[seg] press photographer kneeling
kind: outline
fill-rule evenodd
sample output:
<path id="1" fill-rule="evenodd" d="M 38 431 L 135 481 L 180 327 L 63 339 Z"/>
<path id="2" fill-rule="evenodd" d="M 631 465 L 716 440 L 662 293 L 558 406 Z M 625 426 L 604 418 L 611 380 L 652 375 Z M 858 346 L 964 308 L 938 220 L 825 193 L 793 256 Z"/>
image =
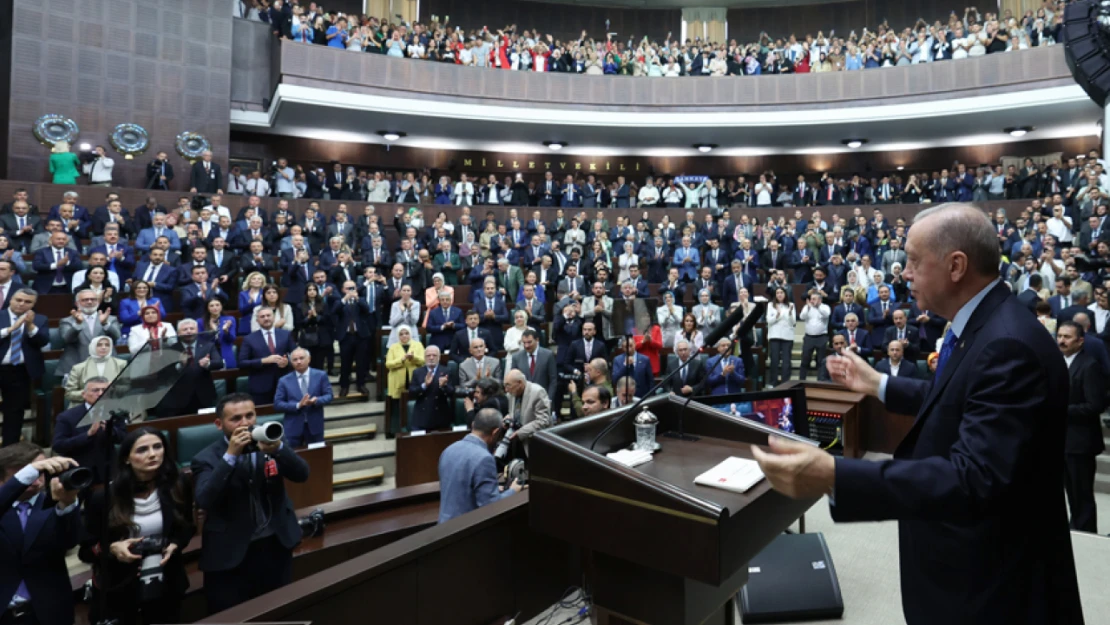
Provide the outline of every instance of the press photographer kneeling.
<path id="1" fill-rule="evenodd" d="M 121 442 L 116 458 L 105 511 L 105 490 L 96 491 L 85 505 L 86 538 L 82 540 L 79 558 L 93 566 L 94 591 L 90 609 L 90 622 L 129 625 L 179 622 L 181 601 L 189 584 L 181 554 L 195 533 L 192 482 L 180 473 L 164 434 L 148 426 L 128 433 Z M 101 547 L 106 531 L 107 553 Z"/>
<path id="2" fill-rule="evenodd" d="M 1 625 L 71 625 L 74 621 L 74 606 L 65 556 L 68 550 L 77 545 L 80 525 L 77 507 L 78 491 L 92 480 L 91 472 L 81 467 L 83 483 L 74 483 L 76 462 L 64 457 L 46 458 L 40 447 L 28 442 L 18 442 L 0 449 L 0 467 L 5 478 L 0 490 L 0 619 Z M 49 480 L 49 492 L 42 491 Z"/>

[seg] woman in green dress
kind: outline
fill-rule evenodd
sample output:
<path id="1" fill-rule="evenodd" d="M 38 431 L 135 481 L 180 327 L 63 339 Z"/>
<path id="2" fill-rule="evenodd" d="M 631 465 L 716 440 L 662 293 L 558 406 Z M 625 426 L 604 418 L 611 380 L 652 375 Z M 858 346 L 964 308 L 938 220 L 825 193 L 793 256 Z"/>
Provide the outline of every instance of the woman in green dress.
<path id="1" fill-rule="evenodd" d="M 53 184 L 75 185 L 80 174 L 80 161 L 77 155 L 70 152 L 70 147 L 67 141 L 59 141 L 54 144 L 49 161 L 49 169 L 53 176 Z"/>

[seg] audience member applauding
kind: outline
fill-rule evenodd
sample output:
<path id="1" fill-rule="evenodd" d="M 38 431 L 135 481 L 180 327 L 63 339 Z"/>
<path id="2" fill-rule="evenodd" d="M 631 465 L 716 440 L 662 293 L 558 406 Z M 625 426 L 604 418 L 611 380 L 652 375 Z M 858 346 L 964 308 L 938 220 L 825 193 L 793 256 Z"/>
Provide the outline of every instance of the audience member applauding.
<path id="1" fill-rule="evenodd" d="M 86 385 L 89 380 L 95 378 L 104 378 L 111 383 L 127 365 L 127 361 L 114 356 L 114 342 L 110 337 L 100 336 L 89 342 L 87 348 L 88 358 L 74 365 L 71 369 L 65 383 L 66 400 L 71 403 L 82 401 Z"/>

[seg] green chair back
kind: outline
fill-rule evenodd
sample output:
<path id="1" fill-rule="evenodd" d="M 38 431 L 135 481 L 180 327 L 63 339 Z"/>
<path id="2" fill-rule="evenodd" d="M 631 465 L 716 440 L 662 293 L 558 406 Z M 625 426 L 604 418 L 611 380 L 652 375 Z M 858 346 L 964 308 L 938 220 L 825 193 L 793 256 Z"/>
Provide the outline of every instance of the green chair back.
<path id="1" fill-rule="evenodd" d="M 179 428 L 177 436 L 177 458 L 180 466 L 187 466 L 198 453 L 208 446 L 223 438 L 223 431 L 209 424 Z"/>

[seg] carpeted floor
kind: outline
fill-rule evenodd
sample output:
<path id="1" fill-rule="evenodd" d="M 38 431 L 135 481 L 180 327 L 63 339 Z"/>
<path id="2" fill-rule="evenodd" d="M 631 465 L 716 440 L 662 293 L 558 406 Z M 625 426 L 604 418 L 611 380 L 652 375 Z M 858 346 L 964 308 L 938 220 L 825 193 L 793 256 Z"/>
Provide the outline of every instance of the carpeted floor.
<path id="1" fill-rule="evenodd" d="M 806 515 L 806 531 L 824 533 L 838 576 L 845 605 L 843 620 L 837 622 L 846 625 L 904 625 L 900 595 L 897 546 L 897 526 L 895 522 L 837 524 L 832 521 L 826 500 L 821 500 Z M 1106 581 L 1110 579 L 1110 537 L 1073 532 L 1072 540 L 1086 622 L 1090 624 L 1104 622 L 1110 612 L 1110 593 L 1106 593 Z M 1102 533 L 1110 532 L 1110 495 L 1096 493 Z M 550 622 L 559 623 L 574 611 L 560 611 Z M 538 617 L 527 624 L 533 625 L 543 620 Z"/>

